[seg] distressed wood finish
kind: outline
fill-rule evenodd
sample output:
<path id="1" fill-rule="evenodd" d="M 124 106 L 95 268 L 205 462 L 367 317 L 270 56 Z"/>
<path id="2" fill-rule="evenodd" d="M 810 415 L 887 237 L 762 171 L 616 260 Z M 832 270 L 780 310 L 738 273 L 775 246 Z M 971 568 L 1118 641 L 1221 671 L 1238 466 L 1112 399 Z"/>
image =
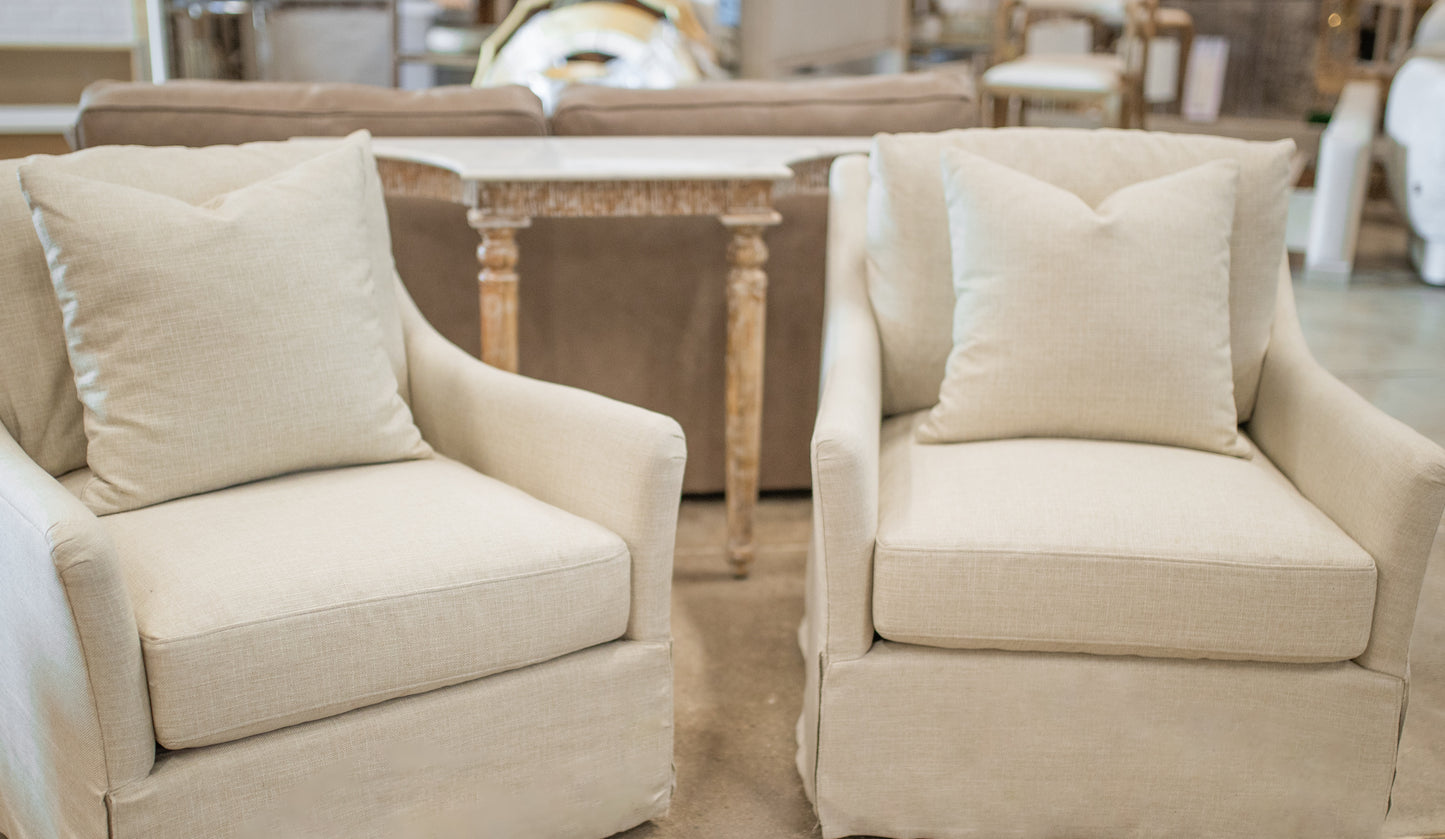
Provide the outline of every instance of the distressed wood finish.
<path id="1" fill-rule="evenodd" d="M 481 183 L 476 185 L 475 206 L 496 214 L 532 217 L 630 217 L 726 214 L 744 208 L 768 209 L 771 205 L 771 181 L 667 180 L 663 181 L 568 181 L 546 182 L 526 181 Z"/>
<path id="2" fill-rule="evenodd" d="M 764 226 L 778 223 L 775 215 L 723 218 L 732 234 L 727 253 L 729 268 L 727 291 L 726 402 L 726 501 L 728 532 L 728 560 L 735 577 L 746 577 L 756 554 L 754 522 L 757 501 L 761 440 L 761 419 L 766 307 L 767 276 L 763 268 L 769 253 L 762 237 Z"/>
<path id="3" fill-rule="evenodd" d="M 774 192 L 775 197 L 785 195 L 827 195 L 831 167 L 836 156 L 826 156 L 794 162 L 789 165 L 794 174 L 793 179 L 778 184 Z"/>
<path id="4" fill-rule="evenodd" d="M 516 269 L 520 254 L 515 232 L 530 225 L 530 219 L 523 217 L 492 216 L 473 209 L 468 212 L 468 223 L 480 233 L 482 241 L 476 252 L 481 268 L 478 279 L 479 291 L 482 361 L 511 373 L 518 370 L 518 276 Z"/>
<path id="5" fill-rule="evenodd" d="M 426 198 L 467 205 L 471 205 L 466 184 L 457 174 L 445 169 L 412 161 L 382 158 L 378 157 L 376 162 L 385 194 L 391 196 Z"/>

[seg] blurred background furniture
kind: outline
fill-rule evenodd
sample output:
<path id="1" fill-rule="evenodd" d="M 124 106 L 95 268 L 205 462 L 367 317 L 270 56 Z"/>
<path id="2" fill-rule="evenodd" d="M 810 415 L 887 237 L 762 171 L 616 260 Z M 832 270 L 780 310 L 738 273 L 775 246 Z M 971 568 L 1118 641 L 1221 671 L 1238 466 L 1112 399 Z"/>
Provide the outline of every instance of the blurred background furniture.
<path id="1" fill-rule="evenodd" d="M 1436 4 L 1423 16 L 1411 49 L 1390 83 L 1385 116 L 1385 169 L 1392 197 L 1405 216 L 1411 230 L 1409 247 L 1412 261 L 1426 283 L 1445 286 L 1445 141 L 1445 33 L 1445 4 Z"/>
<path id="2" fill-rule="evenodd" d="M 880 131 L 930 131 L 975 124 L 976 108 L 970 79 L 956 72 L 794 81 L 735 81 L 668 90 L 631 90 L 582 85 L 565 89 L 550 121 L 534 94 L 518 86 L 401 91 L 344 85 L 200 82 L 96 85 L 85 97 L 77 127 L 77 144 L 195 145 L 340 134 L 365 127 L 378 136 L 869 136 Z M 718 493 L 725 488 L 725 354 L 727 311 L 724 254 L 730 234 L 711 218 L 658 218 L 641 220 L 538 219 L 517 235 L 522 255 L 519 330 L 520 370 L 524 375 L 587 389 L 678 418 L 688 436 L 687 493 Z M 760 481 L 761 490 L 798 490 L 810 486 L 808 443 L 813 427 L 822 308 L 826 195 L 806 190 L 776 198 L 782 222 L 765 235 L 769 252 Z M 480 354 L 476 248 L 478 234 L 468 225 L 465 209 L 447 201 L 392 198 L 389 203 L 393 245 L 401 276 L 423 313 L 447 338 L 474 355 Z"/>
<path id="3" fill-rule="evenodd" d="M 1173 38 L 1177 58 L 1174 74 L 1173 109 L 1177 111 L 1182 108 L 1188 67 L 1195 35 L 1194 17 L 1185 9 L 1176 7 L 1157 7 L 1154 12 L 1154 39 Z M 1154 72 L 1152 67 L 1146 67 L 1146 99 L 1153 101 L 1152 92 L 1148 87 L 1148 79 Z M 1156 39 L 1150 49 L 1157 50 L 1161 45 Z"/>
<path id="4" fill-rule="evenodd" d="M 673 784 L 673 725 L 669 590 L 685 444 L 674 421 L 600 396 L 503 373 L 473 360 L 440 337 L 396 286 L 407 383 L 400 388 L 434 457 L 291 474 L 98 517 L 77 498 L 89 478 L 85 436 L 49 271 L 15 175 L 20 161 L 4 161 L 0 208 L 3 308 L 0 318 L 6 361 L 0 363 L 0 515 L 0 833 L 20 839 L 446 835 L 482 824 L 502 835 L 608 836 L 666 812 Z M 335 147 L 295 142 L 165 161 L 169 195 L 196 201 L 240 188 Z M 148 188 L 132 149 L 101 148 L 74 157 L 95 178 Z"/>
<path id="5" fill-rule="evenodd" d="M 1436 174 L 1445 167 L 1438 140 L 1445 127 L 1438 115 L 1445 111 L 1445 84 L 1438 69 L 1445 57 L 1445 6 L 1394 2 L 1369 11 L 1351 3 L 1343 12 L 1326 10 L 1317 79 L 1322 93 L 1338 89 L 1338 97 L 1321 138 L 1311 187 L 1296 190 L 1290 249 L 1303 252 L 1307 280 L 1335 283 L 1350 281 L 1359 229 L 1376 163 L 1382 163 L 1389 193 L 1410 225 L 1410 257 L 1423 279 L 1432 284 L 1445 284 L 1445 250 L 1429 243 L 1445 239 L 1445 184 Z M 1340 50 L 1355 50 L 1355 58 L 1339 59 Z M 1362 28 L 1367 19 L 1379 32 Z M 1383 103 L 1384 133 L 1379 133 Z"/>
<path id="6" fill-rule="evenodd" d="M 0 159 L 24 156 L 33 153 L 63 153 L 68 149 L 64 136 L 73 123 L 82 90 L 98 79 L 143 80 L 150 77 L 146 31 L 137 24 L 136 7 L 140 0 L 8 0 L 0 5 Z"/>
<path id="7" fill-rule="evenodd" d="M 521 0 L 481 45 L 476 74 L 472 82 L 476 86 L 519 84 L 532 88 L 550 114 L 560 90 L 568 84 L 583 83 L 632 88 L 669 88 L 725 78 L 709 37 L 688 0 L 633 0 L 627 3 L 604 1 Z"/>
<path id="8" fill-rule="evenodd" d="M 1144 85 L 1150 43 L 1154 36 L 1154 13 L 1158 0 L 1003 0 L 998 5 L 993 62 L 980 78 L 980 91 L 991 103 L 992 125 L 1024 124 L 1028 103 L 1043 102 L 1102 109 L 1104 125 L 1143 127 L 1146 107 Z M 1090 52 L 1061 52 L 1036 43 L 1040 23 L 1076 20 L 1088 26 Z"/>
<path id="9" fill-rule="evenodd" d="M 1306 280 L 1335 283 L 1347 282 L 1351 274 L 1374 157 L 1374 148 L 1381 111 L 1381 90 L 1379 81 L 1364 79 L 1349 82 L 1343 89 L 1327 126 L 1321 135 L 1312 188 L 1297 190 L 1295 200 L 1308 204 L 1308 211 L 1297 209 L 1292 214 L 1309 221 L 1303 244 Z"/>
<path id="10" fill-rule="evenodd" d="M 846 156 L 834 165 L 822 392 L 814 442 L 813 532 L 802 640 L 808 684 L 799 726 L 798 767 L 827 839 L 851 835 L 960 837 L 990 835 L 1368 836 L 1379 832 L 1388 808 L 1407 690 L 1407 653 L 1425 566 L 1445 502 L 1445 451 L 1366 402 L 1314 362 L 1298 328 L 1288 268 L 1259 243 L 1253 270 L 1231 281 L 1231 324 L 1242 425 L 1254 450 L 1249 460 L 1174 448 L 1090 440 L 1026 439 L 925 446 L 914 441 L 922 391 L 945 371 L 896 367 L 884 347 L 949 346 L 947 316 L 886 341 L 877 299 L 900 305 L 868 266 L 873 241 L 899 248 L 876 199 L 880 164 Z M 1075 188 L 1132 182 L 1217 157 L 1258 155 L 1238 140 L 1053 131 L 995 139 L 976 132 L 948 132 L 938 138 Z M 1242 164 L 1240 213 L 1277 209 L 1279 218 L 1237 221 L 1232 267 L 1241 255 L 1239 229 L 1282 228 L 1287 175 L 1272 161 L 1266 177 Z M 1151 594 L 1129 595 L 1126 580 L 1145 561 L 1159 563 Z M 948 294 L 939 275 L 926 299 Z M 908 253 L 924 247 L 911 227 Z"/>
<path id="11" fill-rule="evenodd" d="M 1350 80 L 1373 79 L 1387 84 L 1411 47 L 1417 25 L 1434 0 L 1326 0 L 1320 6 L 1314 68 L 1315 84 L 1321 93 L 1328 96 L 1339 93 Z"/>
<path id="12" fill-rule="evenodd" d="M 718 21 L 722 39 L 736 45 L 731 68 L 742 78 L 783 78 L 800 72 L 821 71 L 852 65 L 865 65 L 865 72 L 899 72 L 905 69 L 909 45 L 909 0 L 739 0 L 735 2 L 718 2 Z"/>

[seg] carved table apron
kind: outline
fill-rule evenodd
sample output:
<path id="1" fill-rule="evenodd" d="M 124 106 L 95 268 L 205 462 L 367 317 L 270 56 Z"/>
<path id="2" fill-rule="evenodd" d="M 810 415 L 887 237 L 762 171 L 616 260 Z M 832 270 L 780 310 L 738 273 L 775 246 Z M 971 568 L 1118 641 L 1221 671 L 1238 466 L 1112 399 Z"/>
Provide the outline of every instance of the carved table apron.
<path id="1" fill-rule="evenodd" d="M 447 200 L 468 207 L 468 221 L 482 238 L 478 250 L 482 361 L 515 373 L 518 365 L 518 246 L 515 233 L 536 217 L 716 216 L 732 233 L 727 251 L 726 460 L 727 552 L 734 575 L 745 577 L 756 554 L 753 525 L 758 493 L 766 288 L 764 230 L 781 220 L 772 203 L 784 191 L 826 191 L 828 164 L 839 154 L 868 151 L 869 141 L 863 138 L 745 137 L 541 137 L 533 138 L 376 138 L 374 148 L 386 194 Z"/>

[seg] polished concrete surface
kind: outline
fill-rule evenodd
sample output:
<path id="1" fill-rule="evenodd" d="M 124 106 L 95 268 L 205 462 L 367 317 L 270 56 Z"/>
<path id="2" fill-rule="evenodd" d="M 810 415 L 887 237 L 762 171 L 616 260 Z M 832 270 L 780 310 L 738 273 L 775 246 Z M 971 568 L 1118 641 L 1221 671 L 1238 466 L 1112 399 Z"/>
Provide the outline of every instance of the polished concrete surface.
<path id="1" fill-rule="evenodd" d="M 676 793 L 669 817 L 626 833 L 628 839 L 674 839 L 678 837 L 816 837 L 821 835 L 794 768 L 794 728 L 801 704 L 803 665 L 795 637 L 803 606 L 802 575 L 810 529 L 810 507 L 806 494 L 765 497 L 758 522 L 759 555 L 752 578 L 740 582 L 728 576 L 723 547 L 726 528 L 720 499 L 685 500 L 679 527 L 673 602 L 676 681 Z M 1445 289 L 1424 286 L 1408 268 L 1399 216 L 1386 204 L 1371 206 L 1353 282 L 1345 287 L 1295 285 L 1299 310 L 1309 343 L 1321 363 L 1378 406 L 1445 446 Z M 1412 650 L 1412 686 L 1408 719 L 1402 740 L 1393 807 L 1384 836 L 1401 838 L 1445 833 L 1445 540 L 1440 539 L 1425 585 Z"/>

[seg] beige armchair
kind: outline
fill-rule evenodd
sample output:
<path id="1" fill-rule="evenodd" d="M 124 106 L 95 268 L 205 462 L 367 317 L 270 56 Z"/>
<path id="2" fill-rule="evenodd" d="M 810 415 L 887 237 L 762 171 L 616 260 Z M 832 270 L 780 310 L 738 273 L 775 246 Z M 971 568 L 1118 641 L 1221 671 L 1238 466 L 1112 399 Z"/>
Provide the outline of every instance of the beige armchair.
<path id="1" fill-rule="evenodd" d="M 1377 835 L 1388 808 L 1408 688 L 1407 653 L 1425 564 L 1445 505 L 1445 452 L 1336 381 L 1312 359 L 1298 327 L 1287 266 L 1231 281 L 1232 342 L 1248 459 L 1168 447 L 1086 440 L 1030 439 L 932 445 L 915 443 L 911 430 L 930 404 L 921 394 L 942 380 L 950 315 L 900 331 L 868 243 L 893 236 L 908 248 L 940 247 L 878 217 L 876 156 L 840 158 L 832 172 L 822 397 L 813 441 L 814 523 L 802 641 L 808 682 L 799 727 L 798 767 L 827 839 L 856 834 L 896 837 L 1360 837 Z M 962 131 L 914 138 L 915 157 L 953 142 L 1011 165 L 1034 162 L 1036 176 L 1065 181 L 1102 175 L 1121 185 L 1211 157 L 1251 156 L 1251 143 L 1130 133 L 1018 130 L 1004 137 Z M 1242 163 L 1241 191 L 1262 200 L 1287 187 L 1284 175 L 1262 184 Z M 938 366 L 901 362 L 931 341 Z M 929 294 L 949 296 L 946 274 Z"/>
<path id="2" fill-rule="evenodd" d="M 669 596 L 673 543 L 685 448 L 679 426 L 668 418 L 574 389 L 534 381 L 486 367 L 437 335 L 399 286 L 410 408 L 436 457 L 294 474 L 97 518 L 71 494 L 85 476 L 85 442 L 53 293 L 16 179 L 17 160 L 0 164 L 0 420 L 0 833 L 12 839 L 262 837 L 607 836 L 667 812 L 673 783 Z M 294 155 L 287 143 L 251 146 L 254 157 Z M 123 166 L 124 148 L 77 152 Z"/>

